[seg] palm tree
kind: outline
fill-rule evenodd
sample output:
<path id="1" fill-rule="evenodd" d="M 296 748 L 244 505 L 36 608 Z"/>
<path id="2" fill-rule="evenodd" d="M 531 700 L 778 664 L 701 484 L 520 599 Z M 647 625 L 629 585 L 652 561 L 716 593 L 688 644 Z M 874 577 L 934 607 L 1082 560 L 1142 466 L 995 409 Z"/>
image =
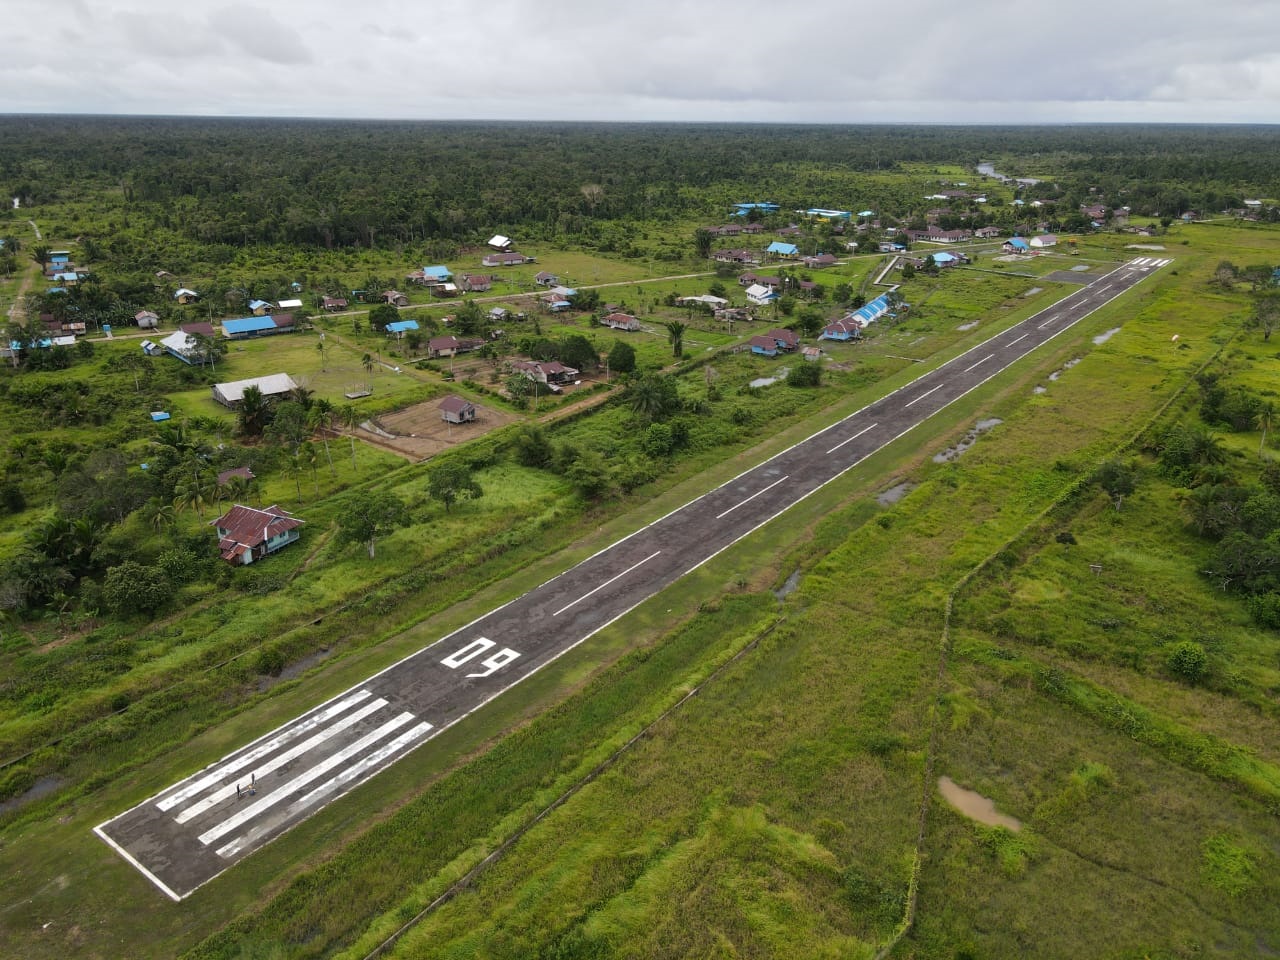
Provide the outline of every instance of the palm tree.
<path id="1" fill-rule="evenodd" d="M 673 349 L 673 354 L 676 359 L 682 358 L 683 354 L 683 336 L 687 329 L 687 324 L 679 321 L 670 321 L 665 324 L 668 334 L 668 339 Z"/>
<path id="2" fill-rule="evenodd" d="M 175 498 L 173 504 L 174 509 L 179 512 L 189 509 L 195 509 L 203 520 L 203 509 L 207 502 L 204 488 L 197 480 L 188 483 L 180 484 L 175 489 Z"/>
<path id="3" fill-rule="evenodd" d="M 343 426 L 349 430 L 349 437 L 351 448 L 353 471 L 356 467 L 355 431 L 362 421 L 362 416 L 353 404 L 346 404 L 337 412 Z"/>
<path id="4" fill-rule="evenodd" d="M 249 494 L 255 491 L 256 481 L 240 475 L 236 475 L 229 478 L 225 485 L 226 498 L 233 503 L 240 502 L 249 498 Z"/>
<path id="5" fill-rule="evenodd" d="M 246 437 L 256 437 L 261 436 L 266 425 L 269 409 L 268 402 L 257 385 L 251 385 L 245 388 L 237 413 L 240 432 Z"/>
<path id="6" fill-rule="evenodd" d="M 1264 451 L 1267 435 L 1275 414 L 1275 404 L 1271 401 L 1265 401 L 1256 416 L 1256 422 L 1261 431 L 1261 437 L 1259 449 L 1259 455 L 1261 459 L 1264 455 Z"/>
<path id="7" fill-rule="evenodd" d="M 154 501 L 149 508 L 147 519 L 152 528 L 158 533 L 173 525 L 176 519 L 174 505 Z"/>
<path id="8" fill-rule="evenodd" d="M 42 272 L 46 270 L 50 255 L 50 248 L 43 244 L 32 248 L 31 253 L 31 259 L 39 264 Z"/>
<path id="9" fill-rule="evenodd" d="M 1194 461 L 1201 464 L 1220 464 L 1225 462 L 1227 458 L 1226 450 L 1220 437 L 1203 427 L 1197 427 L 1190 432 L 1189 437 L 1190 452 Z"/>
<path id="10" fill-rule="evenodd" d="M 313 431 L 320 434 L 332 476 L 336 477 L 333 461 L 329 444 L 329 431 L 331 430 L 336 412 L 331 402 L 326 399 L 322 398 L 314 401 L 312 406 L 308 413 L 308 424 Z"/>
<path id="11" fill-rule="evenodd" d="M 304 441 L 300 447 L 300 456 L 302 461 L 311 471 L 315 488 L 316 496 L 319 499 L 320 493 L 317 470 L 318 458 L 313 444 L 309 441 Z"/>
<path id="12" fill-rule="evenodd" d="M 322 334 L 321 339 L 317 340 L 316 348 L 320 355 L 322 368 L 322 372 L 325 372 L 326 368 L 325 363 L 325 343 Z"/>
<path id="13" fill-rule="evenodd" d="M 368 390 L 372 391 L 371 380 L 372 374 L 376 366 L 376 362 L 371 354 L 366 353 L 362 356 L 361 363 L 366 373 L 368 379 L 366 385 Z"/>

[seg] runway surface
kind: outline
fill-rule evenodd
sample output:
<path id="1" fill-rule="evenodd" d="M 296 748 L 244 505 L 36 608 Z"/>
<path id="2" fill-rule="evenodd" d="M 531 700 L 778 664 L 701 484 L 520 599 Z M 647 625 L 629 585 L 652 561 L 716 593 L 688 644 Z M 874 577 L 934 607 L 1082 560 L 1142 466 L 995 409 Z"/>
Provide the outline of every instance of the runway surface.
<path id="1" fill-rule="evenodd" d="M 567 571 L 95 828 L 95 832 L 172 899 L 180 900 L 246 856 L 548 664 L 649 598 L 1117 297 L 1171 260 L 1141 256 L 1090 282 L 1053 305 L 619 541 Z"/>

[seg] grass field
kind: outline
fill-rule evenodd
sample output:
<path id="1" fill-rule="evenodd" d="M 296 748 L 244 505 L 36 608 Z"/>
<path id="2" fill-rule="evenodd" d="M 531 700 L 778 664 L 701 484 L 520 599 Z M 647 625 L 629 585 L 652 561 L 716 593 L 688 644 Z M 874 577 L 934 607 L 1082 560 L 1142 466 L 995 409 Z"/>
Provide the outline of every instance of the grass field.
<path id="1" fill-rule="evenodd" d="M 211 727 L 212 705 L 165 717 L 200 736 L 176 750 L 166 735 L 93 740 L 91 753 L 65 774 L 84 786 L 30 811 L 0 850 L 3 935 L 21 955 L 141 956 L 362 956 L 739 649 L 747 651 L 588 785 L 525 833 L 498 863 L 410 930 L 392 956 L 870 956 L 899 928 L 920 856 L 918 917 L 896 956 L 1244 956 L 1279 928 L 1277 793 L 1275 640 L 1194 571 L 1198 540 L 1184 529 L 1170 488 L 1146 482 L 1118 514 L 1099 494 L 1042 514 L 1131 437 L 1236 330 L 1243 300 L 1205 286 L 1218 258 L 1261 259 L 1280 253 L 1274 233 L 1176 227 L 1167 242 L 1176 264 L 673 587 L 495 704 L 178 905 L 166 903 L 86 829 L 238 743 L 653 516 L 1066 292 L 1057 285 L 1028 298 L 1029 280 L 955 271 L 903 287 L 913 315 L 860 345 L 831 345 L 838 390 L 735 392 L 778 364 L 741 354 L 713 361 L 730 403 L 750 410 L 730 459 L 713 445 L 689 459 L 680 483 L 645 486 L 627 512 L 576 513 L 577 542 L 552 560 L 537 530 L 563 531 L 563 490 L 551 475 L 498 462 L 480 474 L 487 497 L 451 514 L 425 502 L 422 474 L 400 469 L 387 478 L 427 523 L 392 536 L 356 583 L 327 542 L 294 590 L 244 597 L 224 625 L 210 609 L 156 627 L 130 683 L 182 669 L 195 636 L 235 650 L 250 636 L 278 636 L 285 650 L 332 650 L 330 663 L 305 681 L 270 682 L 225 724 Z M 226 364 L 240 378 L 281 359 L 337 390 L 359 348 L 321 370 L 313 336 L 252 342 Z M 974 825 L 940 801 L 926 768 L 982 793 L 1025 824 L 1019 834 Z M 1161 672 L 1161 649 L 1178 638 L 1211 636 L 1220 685 L 1186 688 Z M 627 426 L 620 410 L 608 408 L 565 426 L 564 440 L 603 446 Z M 359 598 L 371 589 L 390 599 L 409 558 L 439 576 L 407 584 L 422 593 L 414 626 L 393 603 Z M 444 389 L 434 377 L 378 374 L 372 402 L 424 399 Z M 1275 359 L 1256 339 L 1229 347 L 1223 361 L 1261 388 Z M 81 687 L 91 645 L 73 645 L 41 662 Z M 938 675 L 946 595 L 981 563 L 983 571 L 957 598 L 946 671 Z M 931 459 L 986 417 L 1003 421 L 953 463 Z M 663 336 L 631 335 L 646 366 L 670 359 Z M 306 627 L 305 612 L 345 594 L 354 609 Z M 362 452 L 358 469 L 319 492 L 360 485 L 382 462 Z M 743 336 L 694 326 L 686 345 L 719 346 Z M 205 387 L 174 395 L 176 409 L 207 414 Z M 1121 250 L 1123 238 L 1100 237 L 1081 256 L 1103 259 Z M 897 504 L 878 506 L 873 494 L 903 481 L 912 488 Z M 327 524 L 341 504 L 317 497 L 314 530 Z M 799 568 L 799 588 L 780 602 L 769 592 Z M 479 545 L 507 537 L 511 552 L 488 561 Z M 16 705 L 5 722 L 22 737 L 31 711 Z M 467 571 L 477 579 L 460 605 L 449 601 Z M 922 795 L 931 799 L 922 847 L 916 845 Z M 544 335 L 589 331 L 579 324 L 543 325 Z M 367 634 L 345 646 L 332 642 L 345 630 Z M 696 369 L 681 391 L 706 389 Z"/>

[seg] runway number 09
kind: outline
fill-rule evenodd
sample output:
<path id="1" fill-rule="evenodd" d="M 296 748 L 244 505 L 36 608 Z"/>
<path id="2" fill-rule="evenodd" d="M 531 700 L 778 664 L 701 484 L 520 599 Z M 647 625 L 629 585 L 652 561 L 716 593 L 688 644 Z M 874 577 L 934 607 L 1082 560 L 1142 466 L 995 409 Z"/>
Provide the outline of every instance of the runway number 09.
<path id="1" fill-rule="evenodd" d="M 481 636 L 449 656 L 442 659 L 441 663 L 451 669 L 457 669 L 496 647 L 497 643 Z M 486 677 L 512 662 L 520 656 L 518 652 L 508 648 L 503 648 L 480 662 L 479 666 L 486 668 L 483 672 L 465 674 L 466 678 L 481 678 Z"/>

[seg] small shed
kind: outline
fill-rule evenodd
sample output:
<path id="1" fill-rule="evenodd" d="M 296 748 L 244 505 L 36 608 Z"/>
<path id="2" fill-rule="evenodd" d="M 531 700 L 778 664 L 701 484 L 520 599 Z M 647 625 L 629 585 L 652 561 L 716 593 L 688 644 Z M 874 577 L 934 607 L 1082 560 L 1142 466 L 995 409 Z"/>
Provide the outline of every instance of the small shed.
<path id="1" fill-rule="evenodd" d="M 454 395 L 449 395 L 442 399 L 439 405 L 442 419 L 446 422 L 453 424 L 461 424 L 475 421 L 477 417 L 477 410 L 474 404 L 464 398 Z"/>

